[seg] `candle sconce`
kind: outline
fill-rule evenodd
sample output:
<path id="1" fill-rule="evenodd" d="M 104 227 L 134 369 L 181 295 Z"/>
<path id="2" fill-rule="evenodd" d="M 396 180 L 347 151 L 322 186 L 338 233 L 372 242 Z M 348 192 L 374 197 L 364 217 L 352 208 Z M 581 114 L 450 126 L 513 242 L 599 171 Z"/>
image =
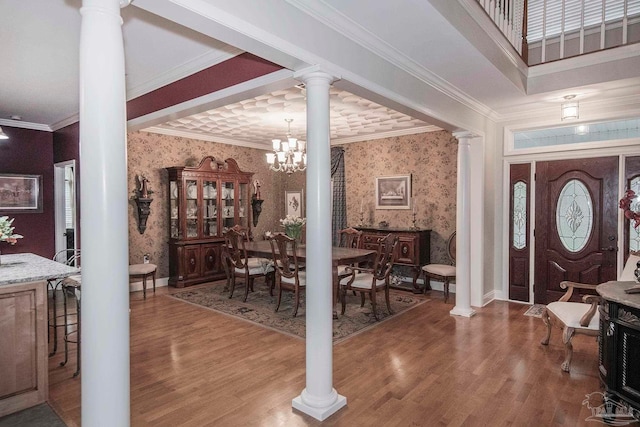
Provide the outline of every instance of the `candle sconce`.
<path id="1" fill-rule="evenodd" d="M 262 203 L 265 201 L 257 198 L 255 194 L 252 197 L 251 206 L 252 204 L 253 222 L 253 226 L 256 227 L 258 223 L 258 219 L 262 211 Z"/>
<path id="2" fill-rule="evenodd" d="M 265 201 L 261 197 L 260 191 L 261 183 L 257 179 L 253 181 L 254 193 L 252 196 L 251 204 L 252 206 L 252 210 L 253 226 L 256 227 L 258 223 L 258 219 L 262 211 L 262 203 Z"/>
<path id="3" fill-rule="evenodd" d="M 148 179 L 142 175 L 136 175 L 137 187 L 134 191 L 133 189 L 134 194 L 133 199 L 136 203 L 138 218 L 138 229 L 141 235 L 146 229 L 146 225 L 148 217 L 150 214 L 150 205 L 153 200 L 150 195 L 154 192 L 148 188 Z"/>

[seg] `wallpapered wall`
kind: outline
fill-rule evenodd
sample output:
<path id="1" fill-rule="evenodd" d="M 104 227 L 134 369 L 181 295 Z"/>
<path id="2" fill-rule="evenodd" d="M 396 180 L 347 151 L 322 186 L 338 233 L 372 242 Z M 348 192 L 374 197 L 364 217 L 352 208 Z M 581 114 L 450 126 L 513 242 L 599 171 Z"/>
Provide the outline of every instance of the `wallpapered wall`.
<path id="1" fill-rule="evenodd" d="M 364 222 L 369 225 L 376 225 L 382 221 L 387 221 L 390 227 L 402 228 L 412 226 L 412 210 L 375 210 L 375 177 L 412 174 L 412 195 L 416 210 L 416 225 L 423 229 L 431 229 L 431 263 L 449 263 L 449 258 L 446 251 L 446 241 L 456 227 L 457 140 L 449 132 L 441 131 L 389 138 L 348 144 L 344 145 L 345 153 L 345 167 L 347 198 L 347 220 L 349 225 L 356 225 L 359 221 L 360 205 L 364 206 Z"/>
<path id="2" fill-rule="evenodd" d="M 412 174 L 412 197 L 416 205 L 418 227 L 432 229 L 431 262 L 447 262 L 445 239 L 455 230 L 456 200 L 456 171 L 457 141 L 450 133 L 442 131 L 344 145 L 346 177 L 348 225 L 356 225 L 359 220 L 360 203 L 364 201 L 365 221 L 372 225 L 386 219 L 392 227 L 407 227 L 411 225 L 412 210 L 375 210 L 375 176 Z M 167 190 L 168 182 L 166 167 L 184 165 L 196 165 L 204 157 L 210 155 L 220 160 L 234 158 L 242 170 L 254 172 L 254 178 L 262 183 L 261 192 L 264 202 L 258 225 L 253 231 L 255 239 L 262 239 L 264 231 L 281 231 L 278 220 L 284 216 L 284 190 L 305 190 L 305 173 L 286 174 L 269 171 L 263 150 L 142 132 L 128 133 L 128 179 L 130 195 L 134 194 L 136 174 L 144 174 L 149 180 L 153 199 L 145 233 L 141 235 L 137 228 L 137 215 L 135 202 L 131 199 L 129 209 L 130 263 L 140 263 L 144 254 L 149 252 L 152 262 L 158 265 L 158 277 L 167 277 L 169 273 L 168 244 L 169 239 Z"/>
<path id="3" fill-rule="evenodd" d="M 129 249 L 130 263 L 141 263 L 144 253 L 150 253 L 151 262 L 158 265 L 158 277 L 169 277 L 168 242 L 169 238 L 168 219 L 168 204 L 167 197 L 168 177 L 166 167 L 186 165 L 196 165 L 206 156 L 210 155 L 219 160 L 234 158 L 242 171 L 254 172 L 253 179 L 257 179 L 262 183 L 261 195 L 264 200 L 258 226 L 253 229 L 253 236 L 259 240 L 266 230 L 277 230 L 278 219 L 284 209 L 282 197 L 282 177 L 268 169 L 263 151 L 256 149 L 143 132 L 128 133 L 128 184 L 131 197 L 136 186 L 135 174 L 142 174 L 150 180 L 149 187 L 153 192 L 152 197 L 151 211 L 144 234 L 140 234 L 137 227 L 137 214 L 135 202 L 130 199 L 129 208 Z"/>

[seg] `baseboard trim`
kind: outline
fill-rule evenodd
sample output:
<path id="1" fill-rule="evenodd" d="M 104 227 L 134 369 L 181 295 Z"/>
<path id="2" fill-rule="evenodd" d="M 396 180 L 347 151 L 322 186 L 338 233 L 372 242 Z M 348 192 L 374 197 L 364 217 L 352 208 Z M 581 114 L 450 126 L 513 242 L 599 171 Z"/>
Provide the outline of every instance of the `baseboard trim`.
<path id="1" fill-rule="evenodd" d="M 134 292 L 143 291 L 143 283 L 141 279 L 140 281 L 130 282 L 129 285 L 129 291 L 130 293 Z M 156 288 L 163 287 L 168 287 L 168 276 L 163 278 L 156 278 Z M 153 293 L 153 282 L 151 278 L 147 278 L 147 291 L 151 290 Z"/>

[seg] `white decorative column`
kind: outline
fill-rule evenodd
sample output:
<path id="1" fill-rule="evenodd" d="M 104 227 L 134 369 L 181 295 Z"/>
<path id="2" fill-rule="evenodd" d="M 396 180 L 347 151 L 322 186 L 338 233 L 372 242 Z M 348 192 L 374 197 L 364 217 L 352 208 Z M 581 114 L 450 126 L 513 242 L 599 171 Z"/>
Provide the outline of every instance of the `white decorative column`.
<path id="1" fill-rule="evenodd" d="M 80 50 L 80 138 L 82 263 L 81 326 L 81 413 L 83 426 L 130 426 L 129 312 L 128 259 L 128 205 L 126 139 L 126 113 L 124 54 L 120 8 L 128 4 L 129 0 L 83 0 Z"/>
<path id="2" fill-rule="evenodd" d="M 467 317 L 473 316 L 475 312 L 470 305 L 470 217 L 470 141 L 475 135 L 468 132 L 453 133 L 458 140 L 457 189 L 456 240 L 456 305 L 450 312 L 451 315 L 455 315 Z"/>
<path id="3" fill-rule="evenodd" d="M 307 218 L 306 245 L 307 251 L 306 278 L 306 388 L 291 402 L 294 408 L 322 421 L 346 405 L 346 398 L 338 394 L 332 385 L 332 352 L 333 296 L 331 259 L 332 255 L 332 246 L 330 174 L 331 169 L 329 123 L 329 87 L 334 79 L 331 75 L 318 71 L 303 71 L 294 76 L 305 83 L 307 96 L 307 139 L 306 202 Z"/>

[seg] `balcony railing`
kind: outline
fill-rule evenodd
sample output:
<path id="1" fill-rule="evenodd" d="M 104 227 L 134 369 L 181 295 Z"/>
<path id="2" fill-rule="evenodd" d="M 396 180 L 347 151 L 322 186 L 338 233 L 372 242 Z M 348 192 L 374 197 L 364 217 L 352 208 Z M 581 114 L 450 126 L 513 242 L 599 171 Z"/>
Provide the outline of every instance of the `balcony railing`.
<path id="1" fill-rule="evenodd" d="M 477 0 L 497 26 L 529 65 L 534 65 L 634 43 L 640 41 L 640 0 Z"/>

